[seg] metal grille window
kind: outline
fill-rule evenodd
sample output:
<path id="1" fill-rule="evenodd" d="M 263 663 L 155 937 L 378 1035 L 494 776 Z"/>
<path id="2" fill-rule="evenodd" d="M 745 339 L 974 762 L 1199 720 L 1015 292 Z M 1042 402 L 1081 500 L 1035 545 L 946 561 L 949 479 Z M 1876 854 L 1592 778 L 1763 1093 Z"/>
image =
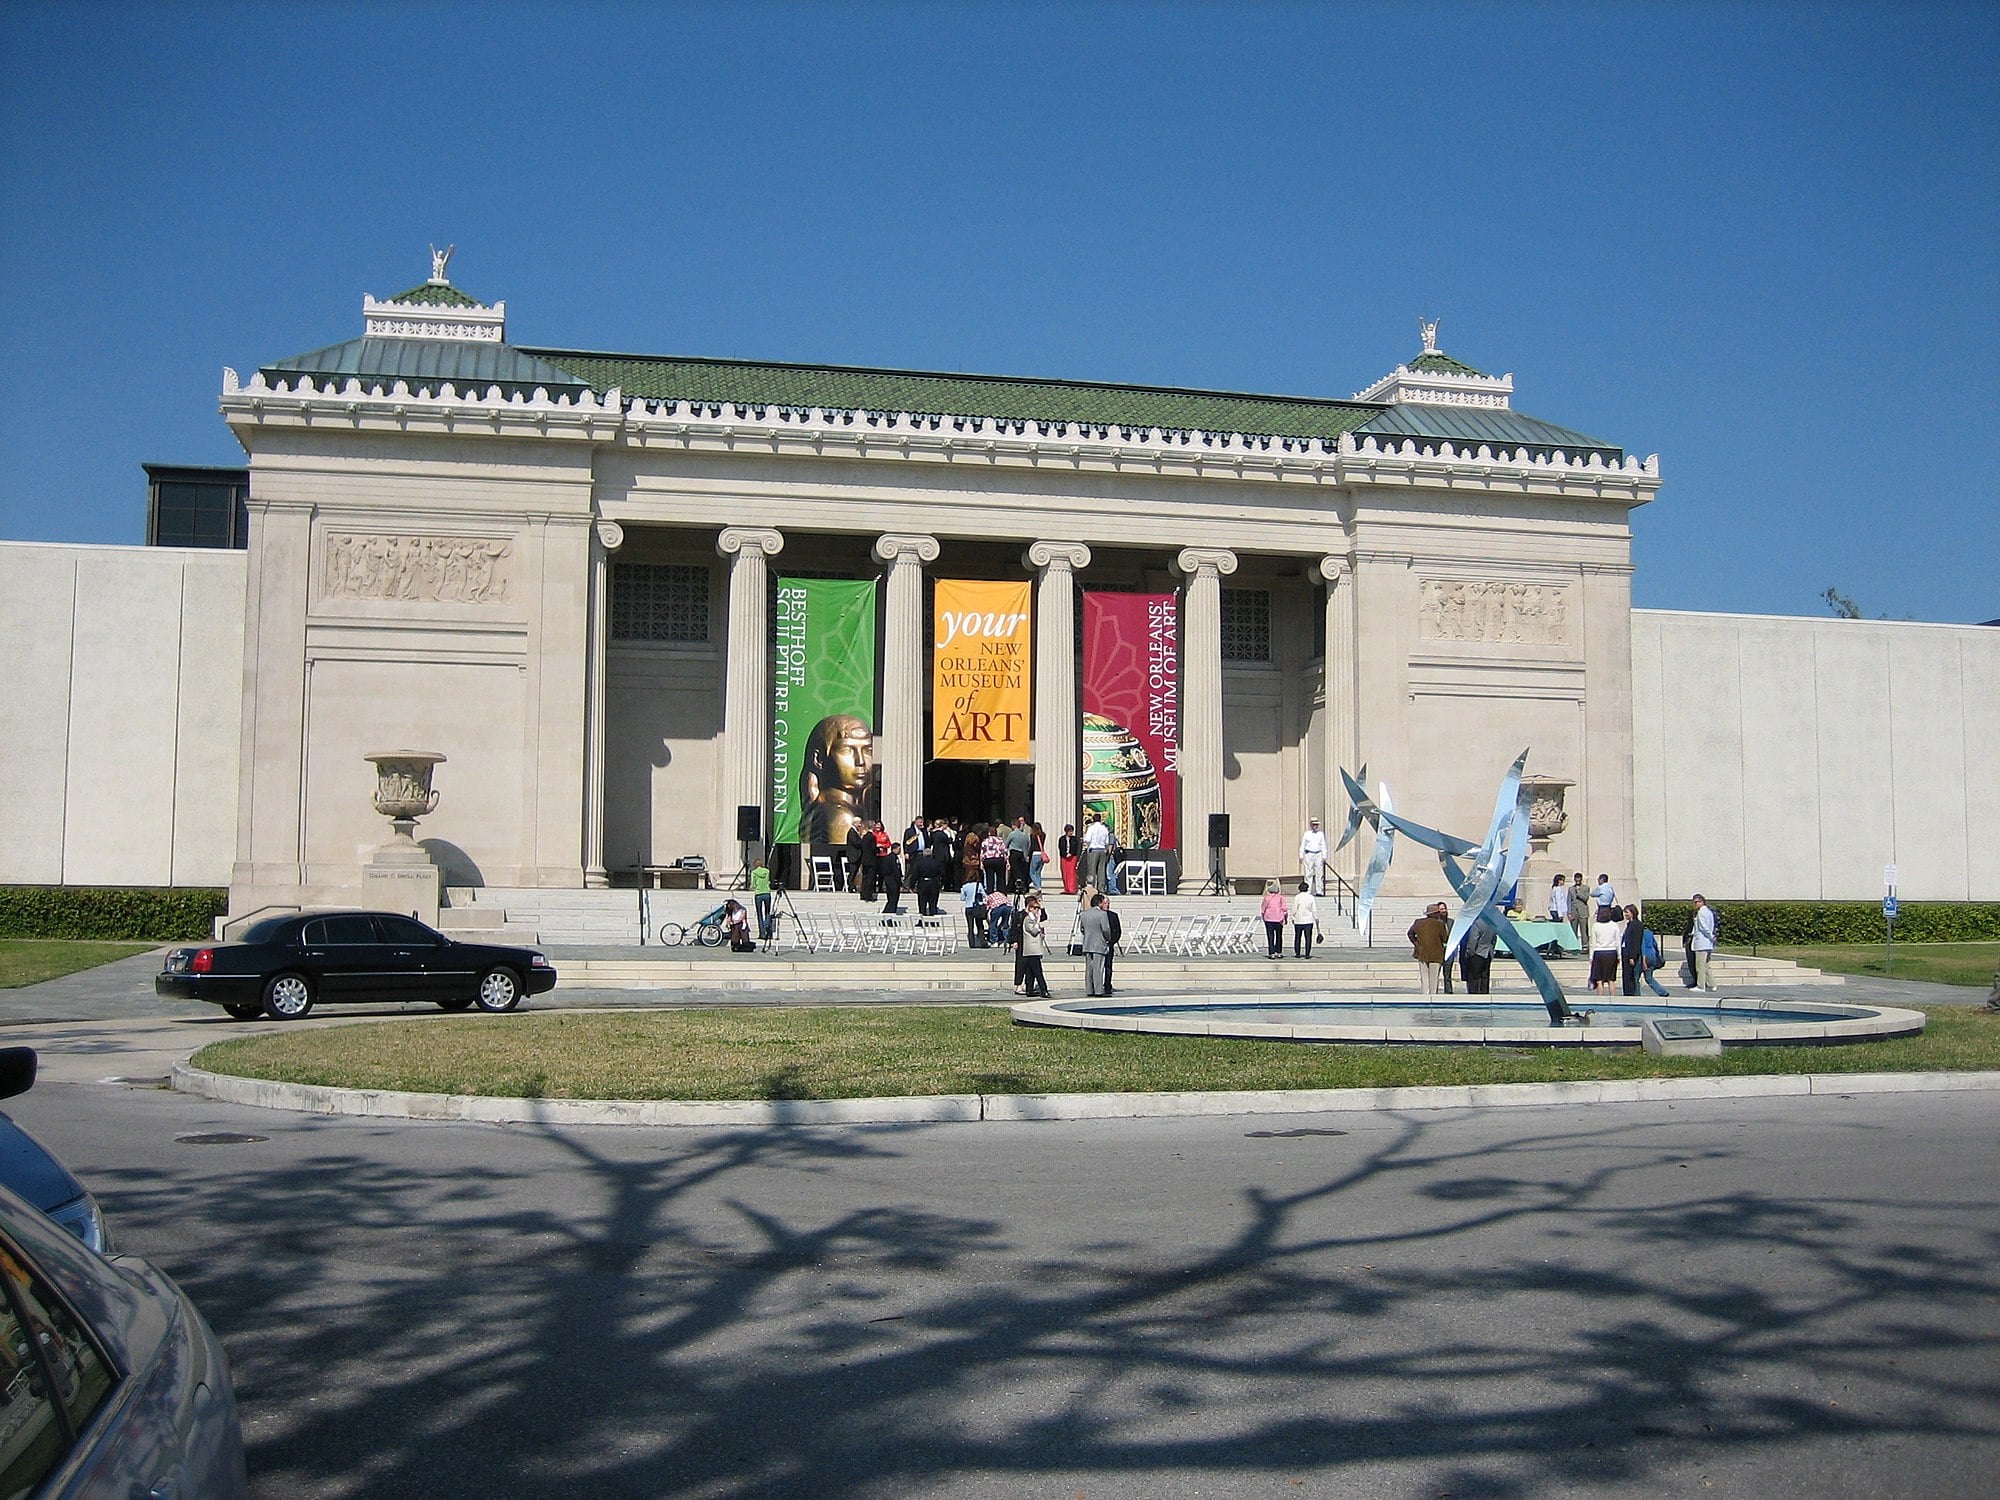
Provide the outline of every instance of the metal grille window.
<path id="1" fill-rule="evenodd" d="M 1223 661 L 1265 663 L 1272 661 L 1271 600 L 1268 590 L 1248 589 L 1222 589 L 1220 595 L 1221 656 Z"/>
<path id="2" fill-rule="evenodd" d="M 710 569 L 705 565 L 660 564 L 619 562 L 612 565 L 611 636 L 617 640 L 692 643 L 709 641 Z"/>

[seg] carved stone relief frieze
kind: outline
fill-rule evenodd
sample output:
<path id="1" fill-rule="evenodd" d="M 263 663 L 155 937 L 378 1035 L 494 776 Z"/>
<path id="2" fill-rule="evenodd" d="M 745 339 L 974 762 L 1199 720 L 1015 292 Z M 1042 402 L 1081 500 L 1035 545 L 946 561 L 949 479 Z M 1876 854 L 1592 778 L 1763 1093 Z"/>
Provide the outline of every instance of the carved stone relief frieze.
<path id="1" fill-rule="evenodd" d="M 380 599 L 471 604 L 496 604 L 507 599 L 512 543 L 503 540 L 448 536 L 395 536 L 348 532 L 329 532 L 323 542 L 322 595 L 328 598 Z"/>
<path id="2" fill-rule="evenodd" d="M 1548 585 L 1431 579 L 1422 582 L 1420 635 L 1427 640 L 1558 645 L 1568 643 L 1570 603 L 1566 587 Z"/>

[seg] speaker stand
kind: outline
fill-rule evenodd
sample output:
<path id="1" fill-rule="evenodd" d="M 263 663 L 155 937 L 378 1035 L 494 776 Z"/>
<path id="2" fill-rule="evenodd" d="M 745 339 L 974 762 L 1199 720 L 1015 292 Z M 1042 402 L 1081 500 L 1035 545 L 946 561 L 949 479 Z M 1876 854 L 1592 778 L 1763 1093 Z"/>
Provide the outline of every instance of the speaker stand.
<path id="1" fill-rule="evenodd" d="M 1208 878 L 1196 894 L 1200 896 L 1212 895 L 1225 897 L 1230 894 L 1226 872 L 1226 852 L 1223 846 L 1215 846 L 1210 849 L 1210 864 Z"/>

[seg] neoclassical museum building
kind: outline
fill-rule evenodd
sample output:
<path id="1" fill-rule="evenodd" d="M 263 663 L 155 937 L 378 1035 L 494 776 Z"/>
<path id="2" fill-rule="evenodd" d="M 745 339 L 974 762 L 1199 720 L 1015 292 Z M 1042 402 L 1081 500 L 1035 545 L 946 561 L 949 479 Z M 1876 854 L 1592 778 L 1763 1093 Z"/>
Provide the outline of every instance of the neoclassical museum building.
<path id="1" fill-rule="evenodd" d="M 898 833 L 917 815 L 1035 819 L 1053 836 L 1089 807 L 1115 812 L 1125 842 L 1172 852 L 1185 889 L 1204 877 L 1222 813 L 1232 874 L 1292 872 L 1308 818 L 1338 834 L 1347 807 L 1338 769 L 1360 767 L 1421 821 L 1480 836 L 1502 772 L 1518 753 L 1567 803 L 1555 860 L 1654 894 L 1863 895 L 1896 857 L 1944 897 L 1994 896 L 2000 864 L 1962 831 L 2000 811 L 1978 748 L 2000 742 L 2000 630 L 1632 612 L 1632 513 L 1660 490 L 1659 462 L 1516 409 L 1513 384 L 1446 355 L 1428 323 L 1419 350 L 1349 399 L 582 351 L 513 342 L 506 307 L 462 292 L 437 254 L 430 279 L 385 301 L 366 297 L 356 337 L 224 376 L 220 411 L 248 456 L 247 553 L 171 552 L 148 573 L 121 548 L 0 548 L 23 671 L 69 706 L 60 731 L 32 729 L 1 777 L 0 881 L 229 883 L 233 909 L 351 899 L 384 837 L 371 753 L 434 753 L 437 804 L 416 833 L 450 885 L 585 888 L 696 853 L 721 870 L 742 860 L 740 809 L 755 808 L 759 847 L 813 845 L 812 736 L 835 722 L 864 738 L 847 765 L 856 801 Z M 145 619 L 102 672 L 136 678 L 116 717 L 94 701 L 88 595 L 118 589 Z M 1919 739 L 1872 705 L 1895 674 L 1917 674 L 1950 722 Z M 1827 855 L 1825 835 L 1861 798 L 1888 808 Z M 1434 871 L 1404 860 L 1390 894 L 1442 894 Z M 1800 674 L 1839 630 L 1852 670 Z M 143 799 L 114 831 L 102 806 Z"/>

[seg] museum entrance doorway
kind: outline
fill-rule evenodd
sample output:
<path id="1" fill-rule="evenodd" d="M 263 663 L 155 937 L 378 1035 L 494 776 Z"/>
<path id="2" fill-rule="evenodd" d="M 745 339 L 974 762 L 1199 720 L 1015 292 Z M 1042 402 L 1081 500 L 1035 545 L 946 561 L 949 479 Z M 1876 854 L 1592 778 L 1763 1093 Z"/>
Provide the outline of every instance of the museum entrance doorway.
<path id="1" fill-rule="evenodd" d="M 931 760 L 924 764 L 922 811 L 928 817 L 955 817 L 968 827 L 976 823 L 1010 822 L 1017 815 L 1032 816 L 1034 779 L 1032 762 Z"/>

